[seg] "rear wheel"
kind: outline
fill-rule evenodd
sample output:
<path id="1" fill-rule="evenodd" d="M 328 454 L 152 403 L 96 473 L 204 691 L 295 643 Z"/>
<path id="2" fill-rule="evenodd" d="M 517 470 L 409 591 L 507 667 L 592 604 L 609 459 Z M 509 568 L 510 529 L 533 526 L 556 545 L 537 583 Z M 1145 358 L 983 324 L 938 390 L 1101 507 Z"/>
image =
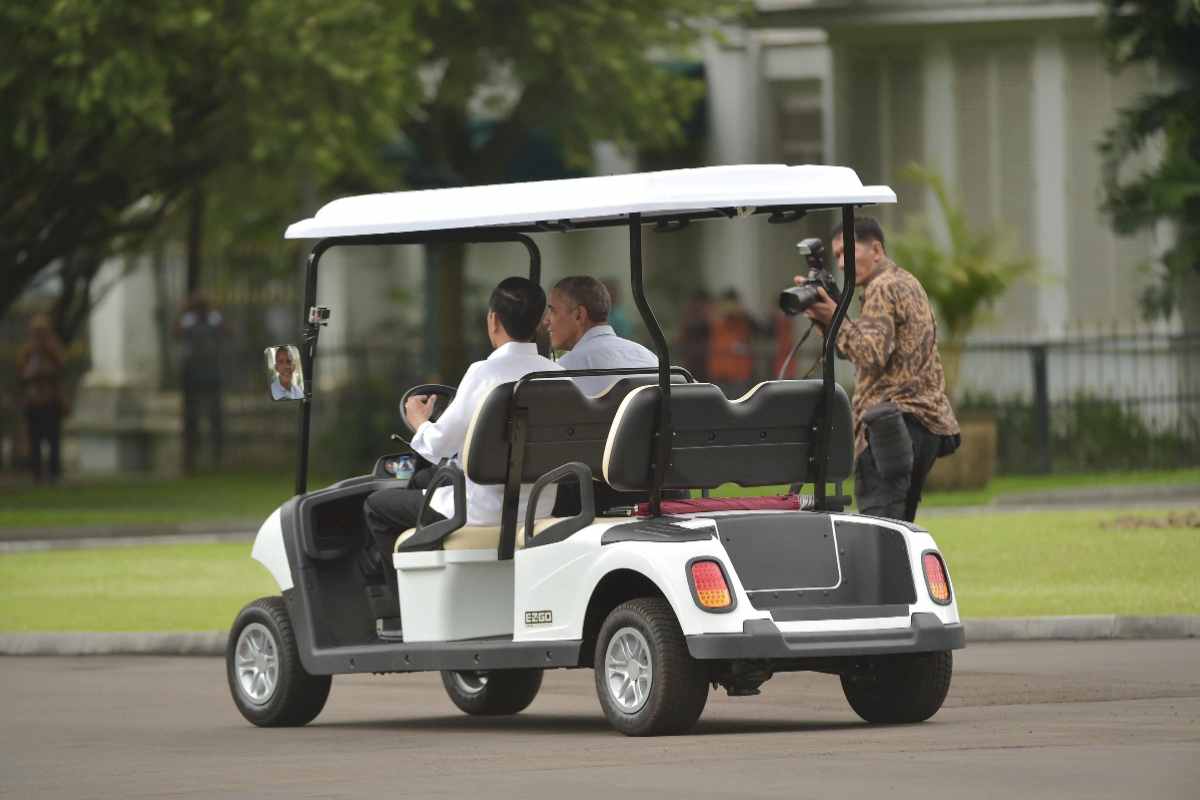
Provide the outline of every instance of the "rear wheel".
<path id="1" fill-rule="evenodd" d="M 316 717 L 323 708 L 330 690 L 331 676 L 312 676 L 303 669 L 284 601 L 279 597 L 267 597 L 252 602 L 239 613 L 230 632 L 226 650 L 227 678 L 235 704 L 244 717 L 253 724 L 264 727 L 304 725 Z"/>
<path id="2" fill-rule="evenodd" d="M 953 660 L 951 651 L 877 656 L 864 659 L 853 670 L 842 674 L 841 681 L 846 698 L 855 712 L 867 722 L 889 724 L 922 722 L 933 716 L 941 707 L 947 695 L 951 681 Z"/>
<path id="3" fill-rule="evenodd" d="M 628 735 L 647 736 L 683 733 L 691 729 L 703 711 L 708 696 L 708 676 L 704 665 L 691 657 L 678 622 L 667 601 L 657 596 L 629 600 L 611 612 L 600 629 L 595 654 L 595 681 L 600 702 L 610 723 L 619 731 Z"/>
<path id="4" fill-rule="evenodd" d="M 511 669 L 487 671 L 443 671 L 441 675 L 443 684 L 449 697 L 460 710 L 470 715 L 508 715 L 517 713 L 528 707 L 536 697 L 542 683 L 543 671 L 539 669 Z"/>

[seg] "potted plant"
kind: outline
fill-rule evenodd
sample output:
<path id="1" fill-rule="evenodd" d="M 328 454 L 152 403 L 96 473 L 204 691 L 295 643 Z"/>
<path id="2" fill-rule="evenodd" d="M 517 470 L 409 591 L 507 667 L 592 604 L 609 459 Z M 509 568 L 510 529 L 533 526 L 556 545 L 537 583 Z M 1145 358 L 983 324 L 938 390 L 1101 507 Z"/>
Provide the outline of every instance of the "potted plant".
<path id="1" fill-rule="evenodd" d="M 936 202 L 936 209 L 945 225 L 943 237 L 936 233 L 929 217 L 923 217 L 906 226 L 890 245 L 896 262 L 916 276 L 923 286 L 939 319 L 939 347 L 946 375 L 947 391 L 953 398 L 960 374 L 963 345 L 972 328 L 985 318 L 995 301 L 1019 278 L 1034 271 L 1031 259 L 1011 256 L 998 229 L 972 226 L 964 210 L 953 202 L 941 175 L 914 163 L 903 170 L 901 176 L 928 189 Z M 994 419 L 960 419 L 964 444 L 956 456 L 940 461 L 929 479 L 933 488 L 982 488 L 990 479 L 996 451 L 996 428 Z"/>

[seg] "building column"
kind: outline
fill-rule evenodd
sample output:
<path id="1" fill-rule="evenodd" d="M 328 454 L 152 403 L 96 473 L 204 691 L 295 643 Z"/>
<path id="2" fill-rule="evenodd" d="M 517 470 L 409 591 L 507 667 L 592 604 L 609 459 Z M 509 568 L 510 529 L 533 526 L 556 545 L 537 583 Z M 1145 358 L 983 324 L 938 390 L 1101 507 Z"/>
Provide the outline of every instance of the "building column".
<path id="1" fill-rule="evenodd" d="M 1036 39 L 1033 52 L 1031 112 L 1033 175 L 1033 242 L 1037 268 L 1043 280 L 1036 295 L 1038 318 L 1037 330 L 1041 335 L 1052 338 L 1064 335 L 1069 317 L 1068 272 L 1068 243 L 1066 177 L 1067 109 L 1065 56 L 1060 38 L 1052 33 Z"/>
<path id="2" fill-rule="evenodd" d="M 923 118 L 925 166 L 942 177 L 948 190 L 952 195 L 958 192 L 957 161 L 957 122 L 955 102 L 955 79 L 952 53 L 948 42 L 943 40 L 931 43 L 926 51 L 923 63 Z M 949 246 L 949 233 L 946 221 L 940 212 L 937 200 L 932 190 L 927 190 L 923 205 L 928 209 L 934 235 L 942 246 Z"/>
<path id="3" fill-rule="evenodd" d="M 727 31 L 728 41 L 721 44 L 709 43 L 706 47 L 705 58 L 708 87 L 709 165 L 751 164 L 759 161 L 761 120 L 760 94 L 763 90 L 759 61 L 760 48 L 750 31 Z M 709 288 L 719 293 L 729 287 L 737 288 L 741 301 L 749 308 L 762 308 L 771 293 L 764 285 L 759 265 L 762 249 L 761 237 L 756 227 L 758 220 L 750 219 L 739 222 L 702 226 L 704 241 L 702 268 Z"/>
<path id="4" fill-rule="evenodd" d="M 156 319 L 157 302 L 151 256 L 110 259 L 100 270 L 93 292 L 100 296 L 88 319 L 91 367 L 82 380 L 65 432 L 65 449 L 80 472 L 107 473 L 150 469 L 157 464 L 159 446 L 168 441 L 173 447 L 177 426 L 177 411 L 160 393 L 161 338 Z"/>

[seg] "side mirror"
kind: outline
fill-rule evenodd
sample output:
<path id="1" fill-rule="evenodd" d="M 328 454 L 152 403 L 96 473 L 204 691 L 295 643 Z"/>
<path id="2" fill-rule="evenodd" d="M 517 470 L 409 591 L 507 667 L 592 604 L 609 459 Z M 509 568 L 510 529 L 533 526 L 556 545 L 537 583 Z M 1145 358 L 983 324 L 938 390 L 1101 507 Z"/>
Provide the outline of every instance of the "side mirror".
<path id="1" fill-rule="evenodd" d="M 269 391 L 273 400 L 302 400 L 304 396 L 304 379 L 299 350 L 295 345 L 281 345 L 266 348 L 264 352 L 268 371 Z"/>

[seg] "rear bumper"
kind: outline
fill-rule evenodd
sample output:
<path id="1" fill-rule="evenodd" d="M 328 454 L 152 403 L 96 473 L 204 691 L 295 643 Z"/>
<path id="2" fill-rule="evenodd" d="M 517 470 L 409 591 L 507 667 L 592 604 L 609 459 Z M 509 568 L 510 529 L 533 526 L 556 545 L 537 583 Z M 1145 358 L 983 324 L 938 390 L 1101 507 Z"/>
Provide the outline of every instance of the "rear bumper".
<path id="1" fill-rule="evenodd" d="M 961 624 L 943 624 L 934 614 L 919 612 L 911 615 L 911 625 L 907 628 L 823 633 L 784 633 L 770 620 L 753 620 L 745 622 L 741 634 L 704 634 L 685 637 L 689 651 L 694 658 L 703 660 L 724 659 L 789 659 L 793 658 L 864 655 L 952 650 L 965 647 L 964 629 Z"/>

